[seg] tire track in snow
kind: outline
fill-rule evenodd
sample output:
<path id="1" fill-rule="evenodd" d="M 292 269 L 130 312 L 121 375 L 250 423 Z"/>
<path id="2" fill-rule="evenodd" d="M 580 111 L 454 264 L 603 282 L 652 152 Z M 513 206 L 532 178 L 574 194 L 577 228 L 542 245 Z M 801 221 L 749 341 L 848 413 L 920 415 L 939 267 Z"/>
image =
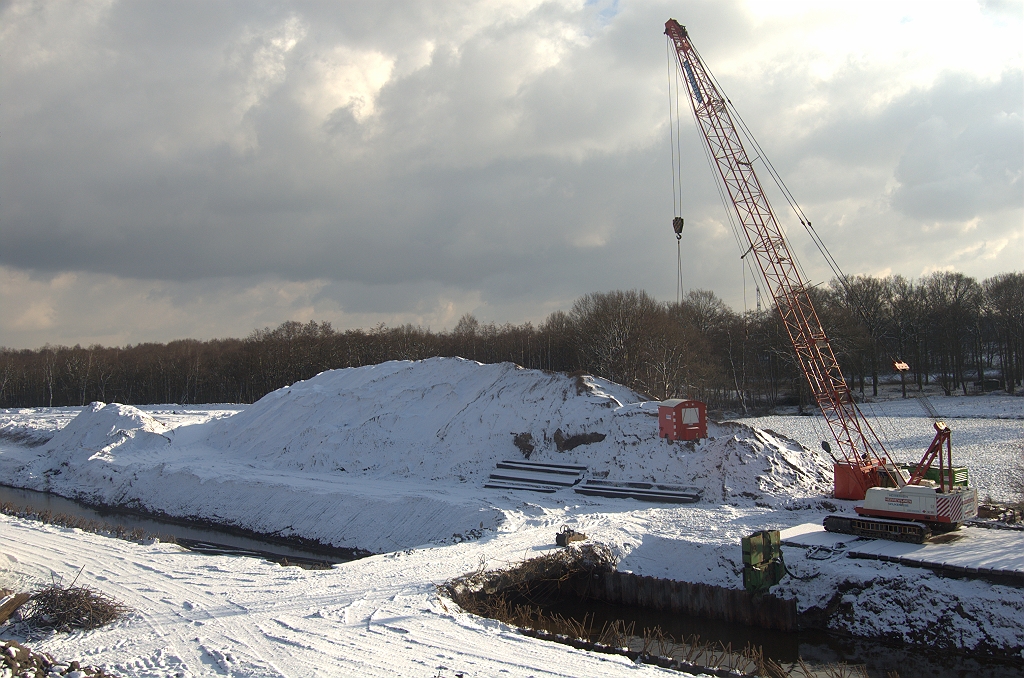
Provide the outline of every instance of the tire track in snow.
<path id="1" fill-rule="evenodd" d="M 367 676 L 371 678 L 422 677 L 436 675 L 439 666 L 446 666 L 443 676 L 462 670 L 468 678 L 494 677 L 654 675 L 620 658 L 592 654 L 521 636 L 496 622 L 450 611 L 437 598 L 433 584 L 483 565 L 486 553 L 493 563 L 516 560 L 525 555 L 521 542 L 468 543 L 368 558 L 324 571 L 306 571 L 244 558 L 191 554 L 166 544 L 141 545 L 0 515 L 0 549 L 9 560 L 0 560 L 0 582 L 14 566 L 40 584 L 48 583 L 51 571 L 69 581 L 84 563 L 88 564 L 79 581 L 131 605 L 138 613 L 114 625 L 89 632 L 53 635 L 33 645 L 65 660 L 78 659 L 130 678 L 169 678 L 173 676 Z"/>

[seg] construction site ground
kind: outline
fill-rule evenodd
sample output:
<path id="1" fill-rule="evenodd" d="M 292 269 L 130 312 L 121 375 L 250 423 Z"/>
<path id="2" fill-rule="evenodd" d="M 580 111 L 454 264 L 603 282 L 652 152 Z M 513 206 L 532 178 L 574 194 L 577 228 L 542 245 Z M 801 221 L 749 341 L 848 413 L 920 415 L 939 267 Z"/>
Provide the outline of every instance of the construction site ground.
<path id="1" fill-rule="evenodd" d="M 48 653 L 127 676 L 245 675 L 524 676 L 660 675 L 662 669 L 529 638 L 498 622 L 464 613 L 437 592 L 437 584 L 471 571 L 504 568 L 555 549 L 555 534 L 564 525 L 610 547 L 623 572 L 731 587 L 742 586 L 740 538 L 758 530 L 817 525 L 831 512 L 851 512 L 855 503 L 830 500 L 831 460 L 799 440 L 815 434 L 811 416 L 709 423 L 709 440 L 671 445 L 657 438 L 656 408 L 628 389 L 599 379 L 566 377 L 499 365 L 436 359 L 330 372 L 273 393 L 251 406 L 94 406 L 0 412 L 0 483 L 227 524 L 266 534 L 291 535 L 378 553 L 325 571 L 303 570 L 246 558 L 194 555 L 168 542 L 133 543 L 14 517 L 0 516 L 0 588 L 27 591 L 58 578 L 74 579 L 122 601 L 136 611 L 125 620 L 94 631 L 33 637 L 15 622 L 0 629 Z M 830 609 L 826 627 L 836 633 L 1024 663 L 1024 588 L 981 578 L 955 577 L 898 561 L 848 557 L 869 547 L 857 540 L 783 547 L 790 576 L 771 592 L 796 599 L 799 610 Z M 1007 396 L 938 399 L 935 405 L 947 418 L 962 406 L 979 424 L 977 437 L 954 437 L 955 450 L 985 462 L 971 473 L 982 494 L 1019 502 L 1021 486 L 1012 484 L 1024 434 L 1024 399 Z M 499 462 L 526 456 L 513 441 L 532 439 L 530 461 L 585 466 L 589 478 L 659 483 L 700 490 L 696 504 L 661 504 L 630 499 L 583 496 L 566 487 L 550 493 L 484 488 Z M 971 553 L 971 563 L 1019 567 L 995 556 L 1017 532 L 969 528 L 959 540 L 929 544 L 898 555 Z M 900 415 L 898 402 L 886 416 L 909 432 L 929 425 L 918 415 Z M 554 444 L 555 431 L 595 441 L 560 453 Z"/>

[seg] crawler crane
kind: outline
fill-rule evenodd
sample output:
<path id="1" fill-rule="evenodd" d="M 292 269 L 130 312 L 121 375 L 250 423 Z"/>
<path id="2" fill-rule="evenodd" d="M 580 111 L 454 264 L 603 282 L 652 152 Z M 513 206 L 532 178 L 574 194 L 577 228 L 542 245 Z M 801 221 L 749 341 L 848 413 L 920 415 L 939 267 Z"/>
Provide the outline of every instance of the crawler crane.
<path id="1" fill-rule="evenodd" d="M 842 459 L 834 457 L 834 496 L 841 499 L 864 500 L 856 509 L 857 516 L 830 515 L 824 519 L 825 530 L 920 543 L 932 532 L 955 529 L 966 520 L 977 515 L 977 490 L 954 484 L 949 427 L 943 422 L 935 422 L 935 438 L 911 474 L 898 467 L 856 404 L 808 293 L 808 286 L 799 273 L 798 266 L 742 142 L 731 102 L 721 93 L 715 81 L 691 43 L 686 29 L 671 18 L 664 27 L 671 41 L 692 109 L 711 161 L 734 208 L 742 232 L 771 293 L 813 397 L 832 434 Z M 938 460 L 938 482 L 925 479 L 925 475 Z M 831 446 L 823 441 L 822 448 L 831 455 Z M 801 221 L 810 231 L 810 222 Z"/>

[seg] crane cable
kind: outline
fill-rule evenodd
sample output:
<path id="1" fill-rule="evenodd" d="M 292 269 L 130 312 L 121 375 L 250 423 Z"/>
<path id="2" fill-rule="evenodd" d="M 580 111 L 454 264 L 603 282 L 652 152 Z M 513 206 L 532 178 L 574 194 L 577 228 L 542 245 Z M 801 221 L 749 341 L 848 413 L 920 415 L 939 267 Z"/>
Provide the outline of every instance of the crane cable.
<path id="1" fill-rule="evenodd" d="M 856 311 L 864 322 L 870 326 L 864 298 L 854 290 L 847 275 L 842 269 L 814 227 L 792 192 L 761 147 L 739 112 L 730 100 L 726 97 L 729 108 L 735 115 L 740 125 L 740 130 L 756 150 L 760 159 L 796 216 L 829 267 Z M 892 362 L 896 363 L 896 356 L 883 346 Z M 809 280 L 801 264 L 797 261 L 805 278 Z M 708 73 L 714 79 L 713 74 Z"/>
<path id="2" fill-rule="evenodd" d="M 739 252 L 741 261 L 750 272 L 755 287 L 758 303 L 758 310 L 760 310 L 760 304 L 761 290 L 758 282 L 759 278 L 752 267 L 747 256 L 752 249 L 744 246 L 744 239 L 734 211 L 734 206 L 726 194 L 722 182 L 713 181 L 718 193 L 731 230 Z M 676 124 L 678 128 L 678 98 L 679 82 L 682 78 L 678 55 L 674 48 L 674 44 L 669 37 L 667 43 L 670 53 L 670 61 L 675 62 L 677 111 Z M 718 174 L 718 168 L 707 144 L 700 143 L 713 177 Z M 697 130 L 702 129 L 692 106 L 687 106 Z M 679 135 L 677 130 L 676 137 L 678 143 Z M 677 55 L 675 59 L 671 58 L 673 54 Z M 672 79 L 670 75 L 670 88 Z"/>
<path id="3" fill-rule="evenodd" d="M 752 149 L 756 154 L 751 163 L 761 160 L 762 164 L 768 169 L 770 175 L 783 194 L 784 198 L 797 215 L 803 225 L 806 221 L 800 217 L 802 210 L 778 174 L 765 153 L 731 101 L 725 94 L 724 90 L 702 56 L 691 43 L 690 46 L 703 66 L 703 69 L 711 80 L 730 111 L 734 114 L 737 123 L 736 128 L 748 141 Z M 790 249 L 790 254 L 801 276 L 806 280 L 810 279 L 795 252 Z M 778 224 L 780 232 L 787 241 L 785 230 L 782 224 Z"/>
<path id="4" fill-rule="evenodd" d="M 673 88 L 672 55 L 668 52 L 668 81 L 670 146 L 672 170 L 673 208 L 673 217 L 680 216 L 681 188 L 681 180 L 677 178 L 677 166 L 682 164 L 677 156 L 676 149 L 675 133 L 673 128 L 674 122 L 678 117 L 678 93 L 675 97 L 675 111 L 673 105 Z"/>
<path id="5" fill-rule="evenodd" d="M 767 170 L 783 196 L 846 292 L 848 297 L 852 299 L 859 314 L 867 323 L 867 314 L 859 295 L 854 293 L 845 274 L 814 228 L 806 214 L 756 139 L 739 112 L 728 97 L 700 54 L 691 43 L 690 47 L 704 67 L 706 73 L 727 105 L 726 114 L 731 110 L 739 124 L 738 128 L 740 132 L 750 143 L 757 156 L 753 161 L 760 160 Z M 790 250 L 789 254 L 803 279 L 809 282 L 810 279 L 795 251 Z M 889 453 L 869 423 L 867 427 L 888 457 Z M 716 170 L 710 150 L 705 146 L 705 152 L 714 174 Z M 740 241 L 733 224 L 730 210 L 726 206 L 738 245 Z M 780 234 L 786 239 L 785 229 L 778 223 Z M 696 124 L 701 129 L 692 106 L 690 108 Z M 719 187 L 720 195 L 725 203 L 721 188 Z M 748 250 L 741 258 L 747 256 Z"/>
<path id="6" fill-rule="evenodd" d="M 682 298 L 683 284 L 682 275 L 681 246 L 681 239 L 677 238 L 677 305 L 682 303 Z"/>
<path id="7" fill-rule="evenodd" d="M 845 277 L 834 258 L 813 228 L 810 220 L 764 150 L 761 146 L 738 110 L 728 96 L 724 94 L 724 90 L 696 48 L 691 43 L 691 47 L 704 64 L 704 68 L 722 96 L 738 123 L 738 129 L 750 143 L 757 156 L 754 161 L 760 160 L 767 170 L 800 223 L 805 229 L 836 275 L 841 278 Z"/>
<path id="8" fill-rule="evenodd" d="M 672 159 L 673 207 L 673 228 L 676 234 L 677 252 L 676 304 L 680 305 L 682 301 L 683 285 L 681 247 L 683 220 L 681 214 L 682 192 L 682 175 L 679 118 L 679 91 L 678 82 L 673 86 L 672 52 L 670 43 L 667 42 L 667 69 L 668 83 L 670 148 Z"/>
<path id="9" fill-rule="evenodd" d="M 713 82 L 737 120 L 739 130 L 750 143 L 757 156 L 755 160 L 760 160 L 767 170 L 786 201 L 833 273 L 857 312 L 865 323 L 869 324 L 865 302 L 850 284 L 849 279 L 813 226 L 811 221 L 761 146 L 738 110 L 730 100 L 698 51 L 692 44 L 690 46 L 704 65 L 704 69 Z M 791 253 L 805 280 L 810 280 L 802 264 L 798 259 L 795 252 Z M 886 350 L 891 361 L 895 363 L 897 356 Z"/>
<path id="10" fill-rule="evenodd" d="M 749 142 L 757 157 L 752 162 L 759 160 L 767 170 L 789 206 L 793 211 L 798 220 L 811 237 L 812 241 L 823 256 L 835 275 L 845 284 L 845 276 L 832 255 L 811 225 L 811 222 L 791 191 L 761 146 L 738 110 L 731 101 L 701 55 L 691 43 L 691 48 L 704 65 L 704 70 L 715 85 L 727 105 L 729 110 L 735 117 L 738 124 L 737 128 Z M 809 280 L 801 263 L 796 262 L 805 278 Z M 797 259 L 795 252 L 790 253 Z"/>

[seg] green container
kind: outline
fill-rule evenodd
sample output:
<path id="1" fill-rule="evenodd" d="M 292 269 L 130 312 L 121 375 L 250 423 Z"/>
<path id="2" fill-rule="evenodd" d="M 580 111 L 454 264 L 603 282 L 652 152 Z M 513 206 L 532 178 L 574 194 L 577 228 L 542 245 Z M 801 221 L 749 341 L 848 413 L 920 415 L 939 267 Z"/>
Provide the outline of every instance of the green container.
<path id="1" fill-rule="evenodd" d="M 755 533 L 741 540 L 744 567 L 743 574 L 744 587 L 751 592 L 762 592 L 779 583 L 787 573 L 782 557 L 780 532 L 776 530 L 769 530 Z"/>
<path id="2" fill-rule="evenodd" d="M 763 563 L 765 559 L 763 540 L 761 533 L 757 533 L 751 536 L 744 537 L 741 542 L 742 543 L 743 561 L 744 565 L 759 565 Z"/>
<path id="3" fill-rule="evenodd" d="M 745 565 L 743 573 L 743 580 L 744 588 L 753 593 L 767 591 L 770 587 L 779 584 L 787 572 L 784 562 L 780 557 L 759 565 Z"/>
<path id="4" fill-rule="evenodd" d="M 781 554 L 780 539 L 780 534 L 778 530 L 757 532 L 741 540 L 744 565 L 759 565 L 770 561 L 777 557 Z"/>
<path id="5" fill-rule="evenodd" d="M 767 589 L 771 586 L 768 580 L 768 568 L 762 565 L 755 566 L 747 565 L 743 571 L 743 583 L 744 587 L 747 591 L 754 592 Z"/>
<path id="6" fill-rule="evenodd" d="M 952 486 L 969 486 L 968 467 L 952 467 Z M 924 479 L 933 481 L 938 484 L 940 480 L 939 468 L 934 465 L 924 474 Z M 912 475 L 916 467 L 916 464 L 899 465 L 908 475 Z M 950 477 L 951 470 L 948 468 L 943 469 L 947 484 Z"/>

